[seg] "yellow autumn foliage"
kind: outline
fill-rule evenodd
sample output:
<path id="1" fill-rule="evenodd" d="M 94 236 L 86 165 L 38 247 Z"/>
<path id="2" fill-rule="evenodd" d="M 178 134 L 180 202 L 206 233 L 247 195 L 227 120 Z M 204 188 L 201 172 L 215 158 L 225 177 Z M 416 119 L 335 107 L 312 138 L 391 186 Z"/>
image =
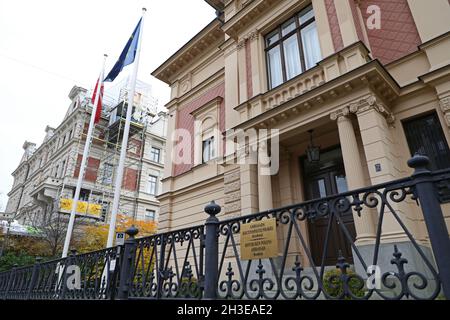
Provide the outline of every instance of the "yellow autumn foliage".
<path id="1" fill-rule="evenodd" d="M 93 225 L 83 226 L 82 234 L 75 245 L 78 253 L 84 253 L 104 249 L 106 245 L 109 228 L 109 224 L 103 224 L 101 225 Z M 145 237 L 156 233 L 157 225 L 154 221 L 146 221 L 136 220 L 131 217 L 123 215 L 118 215 L 117 218 L 116 232 L 124 232 L 133 225 L 139 230 L 139 232 L 136 237 Z"/>

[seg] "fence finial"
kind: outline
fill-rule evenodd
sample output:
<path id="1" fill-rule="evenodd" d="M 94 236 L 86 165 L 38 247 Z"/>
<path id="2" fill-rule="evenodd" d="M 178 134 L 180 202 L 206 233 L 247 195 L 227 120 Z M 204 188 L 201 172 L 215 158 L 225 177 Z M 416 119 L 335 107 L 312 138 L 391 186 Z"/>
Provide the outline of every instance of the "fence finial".
<path id="1" fill-rule="evenodd" d="M 211 216 L 214 216 L 221 212 L 221 208 L 220 206 L 216 204 L 214 200 L 213 199 L 210 203 L 205 206 L 204 211 Z"/>
<path id="2" fill-rule="evenodd" d="M 139 231 L 138 228 L 136 228 L 133 224 L 132 226 L 128 228 L 125 232 L 129 237 L 129 239 L 134 239 L 136 235 L 137 235 Z"/>
<path id="3" fill-rule="evenodd" d="M 412 158 L 407 161 L 408 166 L 414 169 L 414 171 L 413 175 L 421 174 L 422 173 L 429 172 L 429 169 L 427 168 L 430 163 L 430 161 L 428 157 L 419 153 L 416 152 Z"/>

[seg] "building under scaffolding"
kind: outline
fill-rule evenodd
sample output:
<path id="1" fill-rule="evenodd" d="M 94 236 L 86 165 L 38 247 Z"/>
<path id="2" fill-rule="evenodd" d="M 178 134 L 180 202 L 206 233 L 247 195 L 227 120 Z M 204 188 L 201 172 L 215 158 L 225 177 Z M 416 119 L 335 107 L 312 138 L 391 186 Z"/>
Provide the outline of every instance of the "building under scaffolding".
<path id="1" fill-rule="evenodd" d="M 30 224 L 56 213 L 66 216 L 70 213 L 88 127 L 92 106 L 90 99 L 91 94 L 81 87 L 73 87 L 69 94 L 71 103 L 62 122 L 56 129 L 48 126 L 43 143 L 36 149 L 36 144 L 26 141 L 23 146 L 24 154 L 16 170 L 12 174 L 15 180 L 12 189 L 8 194 L 9 198 L 6 211 L 14 216 L 23 224 Z M 119 213 L 129 215 L 141 220 L 157 220 L 159 212 L 159 203 L 155 197 L 161 189 L 161 181 L 163 170 L 167 114 L 163 111 L 158 111 L 157 101 L 150 96 L 150 86 L 138 81 L 134 98 L 132 117 L 124 176 L 122 183 Z M 103 103 L 102 120 L 96 125 L 90 151 L 76 214 L 85 221 L 108 221 L 114 192 L 114 181 L 123 135 L 127 105 L 127 94 L 126 83 L 122 82 L 106 91 Z"/>

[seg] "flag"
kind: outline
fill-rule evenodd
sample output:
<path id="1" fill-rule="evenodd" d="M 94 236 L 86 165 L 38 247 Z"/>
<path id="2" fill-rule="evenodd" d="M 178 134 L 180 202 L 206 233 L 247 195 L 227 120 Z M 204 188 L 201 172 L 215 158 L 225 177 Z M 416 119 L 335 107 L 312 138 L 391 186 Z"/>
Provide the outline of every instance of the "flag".
<path id="1" fill-rule="evenodd" d="M 138 23 L 131 36 L 119 57 L 119 58 L 107 76 L 104 80 L 106 82 L 112 82 L 118 75 L 122 71 L 124 67 L 134 62 L 137 50 L 137 46 L 139 37 L 142 18 L 141 18 Z"/>
<path id="2" fill-rule="evenodd" d="M 100 88 L 100 95 L 98 100 L 96 112 L 94 122 L 95 124 L 99 122 L 101 116 L 102 108 L 102 101 L 104 90 L 104 85 L 102 80 Z M 98 78 L 93 94 L 91 101 L 93 105 L 95 102 L 97 92 L 100 79 L 101 78 Z"/>

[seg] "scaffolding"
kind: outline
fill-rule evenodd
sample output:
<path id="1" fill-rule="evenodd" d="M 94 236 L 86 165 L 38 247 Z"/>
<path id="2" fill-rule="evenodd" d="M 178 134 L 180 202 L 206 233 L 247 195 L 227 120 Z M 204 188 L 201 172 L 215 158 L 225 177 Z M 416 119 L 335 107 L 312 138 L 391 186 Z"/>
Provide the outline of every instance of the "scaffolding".
<path id="1" fill-rule="evenodd" d="M 101 215 L 89 215 L 89 209 L 84 213 L 76 215 L 106 222 L 108 214 L 114 193 L 114 174 L 117 168 L 126 116 L 128 91 L 122 82 L 115 86 L 121 86 L 118 91 L 109 94 L 105 94 L 103 102 L 102 118 L 108 118 L 106 125 L 101 121 L 96 125 L 91 144 L 90 155 L 95 150 L 101 153 L 97 167 L 91 167 L 88 160 L 83 181 L 83 186 L 89 185 L 84 190 L 89 190 L 87 197 L 83 194 L 82 200 L 87 201 L 87 207 L 94 205 L 101 205 Z M 119 211 L 124 213 L 124 207 L 130 203 L 132 207 L 131 216 L 137 219 L 141 175 L 143 167 L 143 162 L 147 128 L 151 125 L 157 114 L 157 100 L 150 96 L 146 96 L 142 90 L 144 83 L 138 81 L 138 85 L 134 99 L 133 109 L 125 167 L 128 168 L 132 167 L 136 168 L 135 181 L 128 181 L 131 177 L 125 173 L 122 185 L 126 186 L 131 183 L 134 187 L 134 191 L 122 187 Z M 79 165 L 78 158 L 86 140 L 87 131 L 85 125 L 89 121 L 92 105 L 88 93 L 84 98 L 79 101 L 79 107 L 82 112 L 82 120 L 77 123 L 82 127 L 77 129 L 73 137 L 77 139 L 75 152 L 70 151 L 67 157 L 64 177 L 57 198 L 60 213 L 70 213 L 61 211 L 61 201 L 73 197 L 74 185 L 67 182 L 76 175 L 67 175 L 69 164 L 74 164 L 74 173 Z M 85 178 L 88 171 L 96 171 L 96 181 L 86 182 Z M 139 149 L 138 152 L 132 152 L 134 148 Z"/>

